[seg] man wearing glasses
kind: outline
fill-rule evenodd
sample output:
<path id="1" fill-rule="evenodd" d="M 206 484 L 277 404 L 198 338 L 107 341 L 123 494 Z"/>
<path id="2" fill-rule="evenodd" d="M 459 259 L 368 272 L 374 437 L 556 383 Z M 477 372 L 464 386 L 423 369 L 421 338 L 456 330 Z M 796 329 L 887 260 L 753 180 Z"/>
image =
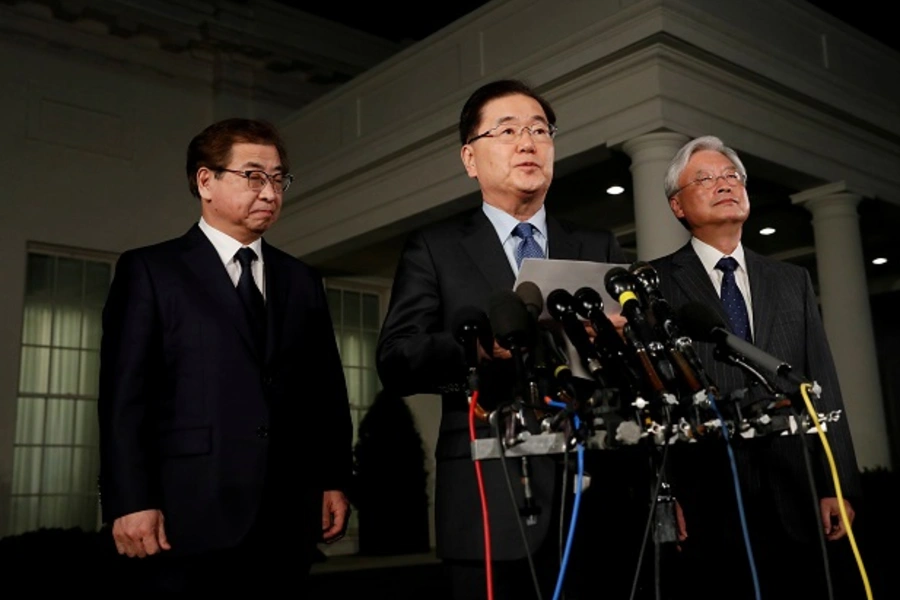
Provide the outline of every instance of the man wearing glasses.
<path id="1" fill-rule="evenodd" d="M 704 136 L 686 143 L 672 159 L 665 178 L 665 191 L 673 213 L 692 234 L 689 243 L 670 255 L 651 261 L 659 273 L 661 292 L 675 308 L 690 302 L 708 305 L 732 333 L 791 365 L 796 371 L 818 382 L 823 391 L 816 410 L 823 413 L 844 409 L 838 382 L 809 274 L 800 267 L 766 258 L 741 245 L 741 233 L 750 209 L 746 184 L 748 175 L 737 153 L 714 136 Z M 796 436 L 762 438 L 734 444 L 752 552 L 763 598 L 827 597 L 818 527 L 829 541 L 844 538 L 847 532 L 818 437 L 808 436 L 818 491 L 814 499 L 808 483 L 801 442 Z M 692 571 L 682 573 L 689 580 L 706 582 L 690 591 L 691 598 L 720 598 L 726 589 L 729 599 L 754 598 L 753 572 L 744 543 L 738 509 L 725 448 L 696 445 L 682 456 L 672 482 L 684 513 L 687 535 L 682 554 Z M 845 499 L 860 494 L 858 470 L 845 413 L 839 422 L 828 423 L 828 440 L 835 458 Z M 699 358 L 723 397 L 750 385 L 748 399 L 765 397 L 765 391 L 739 368 L 714 360 L 712 344 L 696 342 Z M 851 524 L 855 513 L 849 501 L 845 509 Z M 795 407 L 801 414 L 806 412 L 799 395 L 795 395 L 801 404 Z M 777 381 L 786 393 L 798 392 Z M 818 504 L 822 521 L 817 521 L 815 508 Z"/>
<path id="2" fill-rule="evenodd" d="M 378 343 L 377 366 L 384 387 L 397 394 L 441 393 L 442 415 L 436 451 L 436 551 L 446 566 L 454 600 L 475 600 L 487 597 L 482 504 L 469 442 L 465 349 L 454 339 L 454 321 L 465 308 L 487 311 L 492 293 L 513 288 L 521 259 L 530 257 L 624 263 L 624 256 L 610 231 L 584 231 L 552 218 L 544 204 L 553 176 L 556 115 L 548 102 L 519 80 L 492 81 L 473 92 L 462 109 L 459 122 L 460 156 L 467 174 L 478 182 L 483 202 L 475 211 L 413 233 L 408 239 L 397 267 L 390 304 Z M 539 456 L 529 458 L 531 506 L 525 501 L 520 460 L 507 460 L 511 489 L 499 459 L 481 461 L 489 517 L 494 599 L 537 598 L 533 584 L 536 578 L 545 598 L 552 597 L 560 568 L 558 539 L 561 474 L 555 457 Z M 490 361 L 498 381 L 505 381 L 498 372 L 512 370 L 509 352 L 494 341 L 477 349 L 483 361 Z M 477 437 L 493 437 L 490 427 L 480 421 Z M 481 391 L 488 410 L 491 395 Z M 605 589 L 605 581 L 598 581 L 596 589 Z M 529 558 L 537 571 L 530 572 Z M 531 518 L 519 514 L 525 508 Z"/>
<path id="3" fill-rule="evenodd" d="M 245 119 L 229 119 L 211 125 L 195 137 L 188 146 L 186 167 L 189 190 L 200 202 L 200 220 L 181 237 L 121 254 L 103 313 L 99 407 L 102 511 L 119 553 L 140 561 L 140 573 L 153 591 L 228 592 L 303 590 L 317 541 L 331 542 L 342 536 L 350 510 L 344 491 L 351 475 L 352 427 L 344 378 L 321 278 L 304 263 L 266 243 L 261 236 L 277 221 L 291 179 L 285 147 L 277 131 L 268 123 Z"/>

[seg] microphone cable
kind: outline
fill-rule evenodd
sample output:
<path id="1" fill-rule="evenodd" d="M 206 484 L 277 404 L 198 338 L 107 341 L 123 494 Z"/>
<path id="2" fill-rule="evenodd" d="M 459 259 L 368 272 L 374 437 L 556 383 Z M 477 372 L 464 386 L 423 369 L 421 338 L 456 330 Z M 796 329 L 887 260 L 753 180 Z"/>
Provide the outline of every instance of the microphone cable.
<path id="1" fill-rule="evenodd" d="M 663 480 L 663 473 L 667 460 L 668 452 L 671 445 L 671 438 L 667 439 L 664 438 L 664 447 L 658 470 L 658 474 L 652 494 L 648 517 L 645 525 L 631 589 L 629 600 L 634 600 L 636 596 L 644 555 L 648 542 L 652 526 L 655 520 L 655 513 L 658 499 Z M 658 589 L 659 582 L 655 581 Z M 667 424 L 666 431 L 670 428 Z"/>
<path id="2" fill-rule="evenodd" d="M 496 419 L 492 426 L 495 432 L 495 436 L 498 442 L 501 454 L 499 460 L 503 470 L 504 477 L 516 520 L 516 524 L 524 546 L 533 586 L 536 594 L 537 600 L 542 600 L 542 596 L 532 555 L 531 550 L 529 546 L 526 532 L 522 523 L 522 519 L 519 513 L 511 478 L 506 460 L 503 437 Z"/>
<path id="3" fill-rule="evenodd" d="M 742 493 L 738 475 L 735 456 L 726 422 L 717 405 L 714 395 L 709 393 L 709 402 L 721 424 L 721 429 L 725 442 L 731 468 L 742 533 L 753 583 L 756 600 L 761 600 L 760 585 L 756 565 L 750 541 Z"/>
<path id="4" fill-rule="evenodd" d="M 870 584 L 846 510 L 845 503 L 835 461 L 829 444 L 820 423 L 816 412 L 809 397 L 809 392 L 814 389 L 810 383 L 804 383 L 799 387 L 807 410 L 812 420 L 821 441 L 827 457 L 838 501 L 838 505 L 842 521 L 847 530 L 847 533 L 860 574 L 866 593 L 867 600 L 872 600 L 872 592 Z M 801 430 L 800 435 L 806 435 Z"/>
<path id="5" fill-rule="evenodd" d="M 485 560 L 486 578 L 487 600 L 493 600 L 493 578 L 488 506 L 480 460 L 473 460 L 475 469 L 481 504 L 483 527 L 483 533 L 485 549 Z M 473 445 L 476 439 L 475 415 L 478 404 L 478 391 L 474 390 L 469 399 L 469 409 L 468 416 L 470 439 Z"/>
<path id="6" fill-rule="evenodd" d="M 584 446 L 583 442 L 579 441 L 576 446 L 578 471 L 576 479 L 575 490 L 575 498 L 573 503 L 572 514 L 565 546 L 553 598 L 553 600 L 559 600 L 561 595 L 566 571 L 570 556 L 576 528 L 578 514 L 580 509 L 584 471 Z M 546 404 L 566 410 L 568 405 L 560 402 L 548 400 Z M 573 415 L 575 428 L 576 430 L 580 429 L 580 420 L 577 414 Z"/>

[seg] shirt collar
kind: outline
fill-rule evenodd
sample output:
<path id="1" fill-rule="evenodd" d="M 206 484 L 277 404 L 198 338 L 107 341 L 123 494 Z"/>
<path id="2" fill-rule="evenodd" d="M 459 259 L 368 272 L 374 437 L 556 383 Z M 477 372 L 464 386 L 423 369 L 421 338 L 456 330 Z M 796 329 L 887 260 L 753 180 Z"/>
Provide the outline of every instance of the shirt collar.
<path id="1" fill-rule="evenodd" d="M 240 248 L 244 247 L 244 245 L 230 236 L 213 227 L 201 217 L 198 224 L 200 228 L 213 245 L 221 260 L 226 265 L 233 261 L 235 255 Z M 261 238 L 258 238 L 246 246 L 253 249 L 257 256 L 260 264 L 262 265 L 264 261 L 262 251 L 262 247 Z"/>
<path id="2" fill-rule="evenodd" d="M 482 208 L 484 213 L 494 227 L 501 242 L 505 244 L 507 240 L 511 237 L 513 229 L 521 222 L 513 216 L 506 212 L 483 201 Z M 532 224 L 537 231 L 537 235 L 544 238 L 545 241 L 548 237 L 547 234 L 546 213 L 544 205 L 530 218 L 526 222 Z"/>
<path id="3" fill-rule="evenodd" d="M 721 258 L 725 256 L 731 256 L 736 260 L 740 268 L 747 273 L 745 258 L 745 254 L 742 244 L 740 241 L 734 251 L 729 255 L 724 254 L 717 249 L 693 236 L 691 240 L 692 247 L 700 259 L 707 273 L 711 275 L 716 272 L 716 265 Z"/>

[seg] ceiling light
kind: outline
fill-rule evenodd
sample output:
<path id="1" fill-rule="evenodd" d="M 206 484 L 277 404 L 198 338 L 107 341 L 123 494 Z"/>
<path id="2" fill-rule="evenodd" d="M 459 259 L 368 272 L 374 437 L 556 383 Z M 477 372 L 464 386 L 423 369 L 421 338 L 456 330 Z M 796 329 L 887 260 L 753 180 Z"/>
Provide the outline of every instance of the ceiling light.
<path id="1" fill-rule="evenodd" d="M 763 227 L 759 232 L 761 235 L 766 236 L 774 234 L 776 231 L 776 229 L 772 227 Z"/>
<path id="2" fill-rule="evenodd" d="M 615 185 L 613 185 L 606 189 L 607 194 L 612 195 L 619 195 L 623 193 L 624 193 L 625 189 L 621 186 Z"/>
<path id="3" fill-rule="evenodd" d="M 888 262 L 887 258 L 880 257 L 873 260 L 872 259 L 872 263 L 876 265 L 882 265 Z"/>

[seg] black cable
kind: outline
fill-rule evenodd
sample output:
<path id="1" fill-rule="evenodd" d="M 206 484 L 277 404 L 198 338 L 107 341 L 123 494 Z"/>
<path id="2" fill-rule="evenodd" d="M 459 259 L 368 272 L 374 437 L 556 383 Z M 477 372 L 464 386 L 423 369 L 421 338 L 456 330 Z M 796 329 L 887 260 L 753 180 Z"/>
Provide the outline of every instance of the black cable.
<path id="1" fill-rule="evenodd" d="M 818 536 L 825 574 L 826 586 L 829 600 L 834 600 L 834 595 L 830 571 L 826 539 L 822 522 L 821 508 L 819 502 L 818 494 L 813 473 L 813 467 L 810 456 L 810 451 L 808 440 L 804 437 L 808 434 L 802 429 L 802 420 L 791 403 L 790 408 L 792 416 L 796 419 L 802 446 L 806 474 L 811 493 L 817 524 L 816 528 Z"/>
<path id="2" fill-rule="evenodd" d="M 652 495 L 650 508 L 642 539 L 641 545 L 629 600 L 634 600 L 637 590 L 644 555 L 651 528 L 654 521 L 656 507 L 659 494 L 663 480 L 663 471 L 671 444 L 669 439 L 664 439 L 665 446 L 661 457 L 655 486 Z"/>
<path id="3" fill-rule="evenodd" d="M 496 420 L 492 424 L 499 444 L 501 457 L 499 458 L 504 474 L 504 478 L 516 518 L 516 522 L 525 550 L 533 585 L 537 596 L 537 600 L 542 600 L 541 590 L 538 581 L 537 575 L 527 537 L 518 508 L 507 463 L 506 462 L 504 441 Z"/>

